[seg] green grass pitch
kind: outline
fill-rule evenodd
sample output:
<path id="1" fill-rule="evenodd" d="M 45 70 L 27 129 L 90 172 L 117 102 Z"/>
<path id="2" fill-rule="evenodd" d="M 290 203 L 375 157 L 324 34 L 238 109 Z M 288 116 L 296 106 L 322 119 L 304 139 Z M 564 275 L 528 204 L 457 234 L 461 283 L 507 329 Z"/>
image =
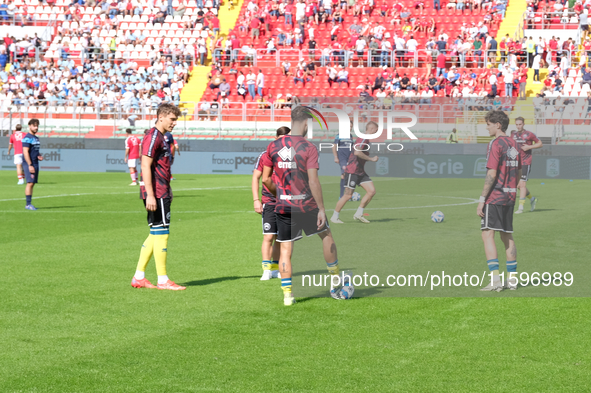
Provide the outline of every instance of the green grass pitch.
<path id="1" fill-rule="evenodd" d="M 1 257 L 0 262 L 0 392 L 395 392 L 402 391 L 425 392 L 547 392 L 588 390 L 591 364 L 589 333 L 588 237 L 591 183 L 587 181 L 549 180 L 528 182 L 532 193 L 540 198 L 537 211 L 514 217 L 520 270 L 574 272 L 576 286 L 560 291 L 529 286 L 518 290 L 485 295 L 472 288 L 450 289 L 434 295 L 427 289 L 356 289 L 357 299 L 338 301 L 295 287 L 298 304 L 284 308 L 279 280 L 260 282 L 261 219 L 251 211 L 250 176 L 179 175 L 173 183 L 174 195 L 168 262 L 169 278 L 189 287 L 181 292 L 135 289 L 130 286 L 141 246 L 148 232 L 142 204 L 127 175 L 114 174 L 42 172 L 33 200 L 39 212 L 24 211 L 24 186 L 17 186 L 15 172 L 1 171 L 0 178 Z M 346 225 L 332 226 L 342 266 L 356 271 L 423 273 L 427 271 L 482 272 L 486 266 L 474 200 L 481 194 L 482 179 L 374 179 L 378 193 L 367 211 L 372 225 L 355 224 L 351 217 L 357 204 L 348 204 L 342 218 Z M 322 272 L 325 268 L 317 237 L 297 241 L 293 267 L 296 272 Z M 338 179 L 322 179 L 329 217 L 338 196 Z M 447 215 L 442 225 L 430 222 L 430 214 L 439 209 Z M 147 269 L 147 278 L 157 281 L 153 260 Z"/>

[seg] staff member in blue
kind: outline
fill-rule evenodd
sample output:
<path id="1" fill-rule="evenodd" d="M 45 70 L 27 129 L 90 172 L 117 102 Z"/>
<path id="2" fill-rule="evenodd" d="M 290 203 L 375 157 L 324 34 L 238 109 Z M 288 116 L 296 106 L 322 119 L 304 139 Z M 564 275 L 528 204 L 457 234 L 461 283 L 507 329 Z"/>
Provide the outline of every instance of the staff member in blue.
<path id="1" fill-rule="evenodd" d="M 26 210 L 37 210 L 32 204 L 32 194 L 34 185 L 38 182 L 39 172 L 39 161 L 43 161 L 43 157 L 40 154 L 40 143 L 39 139 L 36 135 L 40 123 L 38 119 L 31 119 L 28 123 L 29 129 L 29 133 L 22 139 L 23 157 L 27 164 L 22 166 L 25 174 L 26 186 L 25 194 L 26 198 Z"/>
<path id="2" fill-rule="evenodd" d="M 339 199 L 343 196 L 344 192 L 345 184 L 344 173 L 346 167 L 353 148 L 352 146 L 354 142 L 351 133 L 348 139 L 340 139 L 338 133 L 333 143 L 332 149 L 335 163 L 339 164 L 341 172 L 340 191 L 340 195 Z M 352 130 L 353 124 L 351 121 L 350 128 Z"/>

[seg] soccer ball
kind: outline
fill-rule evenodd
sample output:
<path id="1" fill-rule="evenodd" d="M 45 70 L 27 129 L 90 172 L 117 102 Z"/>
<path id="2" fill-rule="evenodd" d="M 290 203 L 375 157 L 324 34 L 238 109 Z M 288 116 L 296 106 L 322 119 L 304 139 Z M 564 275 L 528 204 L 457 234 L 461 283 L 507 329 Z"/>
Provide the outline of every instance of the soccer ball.
<path id="1" fill-rule="evenodd" d="M 354 192 L 351 197 L 352 201 L 360 201 L 361 197 L 359 193 L 358 192 Z"/>
<path id="2" fill-rule="evenodd" d="M 440 223 L 443 222 L 444 218 L 444 214 L 440 211 L 434 211 L 431 216 L 431 220 L 436 223 Z"/>
<path id="3" fill-rule="evenodd" d="M 348 284 L 342 287 L 340 291 L 340 295 L 343 300 L 347 300 L 352 298 L 354 293 L 354 288 L 349 282 Z"/>

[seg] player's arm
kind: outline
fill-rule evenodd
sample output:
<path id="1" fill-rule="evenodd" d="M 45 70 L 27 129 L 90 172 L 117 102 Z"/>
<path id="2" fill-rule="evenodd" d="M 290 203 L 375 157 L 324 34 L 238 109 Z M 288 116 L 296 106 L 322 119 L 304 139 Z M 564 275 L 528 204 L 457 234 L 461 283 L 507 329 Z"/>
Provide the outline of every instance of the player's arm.
<path id="1" fill-rule="evenodd" d="M 10 155 L 10 153 L 13 147 L 13 144 L 11 143 L 9 143 L 8 150 L 7 154 Z"/>
<path id="2" fill-rule="evenodd" d="M 273 183 L 272 178 L 273 169 L 272 167 L 264 166 L 263 173 L 262 178 L 263 176 L 263 183 L 272 194 L 277 195 L 276 185 Z"/>
<path id="3" fill-rule="evenodd" d="M 337 150 L 336 143 L 336 139 L 334 143 L 333 141 L 332 150 L 332 151 L 334 158 L 335 163 L 337 163 L 338 165 L 339 162 Z"/>
<path id="4" fill-rule="evenodd" d="M 354 153 L 355 156 L 368 161 L 376 162 L 378 161 L 378 157 L 377 156 L 371 157 L 368 155 L 363 151 L 355 150 Z"/>
<path id="5" fill-rule="evenodd" d="M 256 213 L 262 214 L 262 206 L 261 202 L 259 198 L 259 180 L 261 179 L 262 173 L 261 171 L 255 169 L 253 172 L 252 181 L 252 186 L 251 184 L 254 205 L 254 209 Z"/>
<path id="6" fill-rule="evenodd" d="M 321 186 L 318 176 L 318 168 L 310 168 L 307 170 L 309 181 L 310 189 L 313 197 L 317 205 L 319 210 L 318 215 L 318 219 L 317 223 L 318 229 L 322 228 L 326 222 L 326 215 L 323 202 L 323 198 Z"/>
<path id="7" fill-rule="evenodd" d="M 174 146 L 175 144 L 175 153 L 178 153 L 179 157 L 181 155 L 180 150 L 178 146 L 178 144 L 175 140 Z"/>
<path id="8" fill-rule="evenodd" d="M 124 160 L 126 164 L 128 162 L 128 158 L 130 150 L 131 149 L 127 148 L 125 150 L 125 158 Z"/>
<path id="9" fill-rule="evenodd" d="M 33 174 L 35 173 L 35 169 L 32 163 L 32 161 L 30 155 L 30 148 L 27 146 L 23 146 L 23 157 L 27 163 L 28 165 L 29 171 L 32 175 Z"/>
<path id="10" fill-rule="evenodd" d="M 153 183 L 151 168 L 153 162 L 153 158 L 144 154 L 141 161 L 142 177 L 147 195 L 146 200 L 146 209 L 149 211 L 156 211 L 156 199 L 154 194 Z"/>
<path id="11" fill-rule="evenodd" d="M 540 140 L 537 141 L 537 142 L 533 144 L 528 146 L 527 150 L 537 149 L 542 147 L 543 145 L 542 141 Z"/>
<path id="12" fill-rule="evenodd" d="M 497 174 L 497 169 L 488 169 L 485 179 L 485 183 L 483 189 L 479 202 L 477 209 L 477 213 L 480 217 L 484 217 L 484 213 L 483 210 L 484 206 L 484 202 L 490 193 L 495 183 Z"/>

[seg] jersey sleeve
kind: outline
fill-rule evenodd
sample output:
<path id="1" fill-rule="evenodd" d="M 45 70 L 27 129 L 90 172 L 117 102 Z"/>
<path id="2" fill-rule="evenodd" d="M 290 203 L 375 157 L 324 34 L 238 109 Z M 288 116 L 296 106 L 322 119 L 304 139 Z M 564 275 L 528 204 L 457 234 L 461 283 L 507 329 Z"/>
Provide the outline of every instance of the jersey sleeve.
<path id="1" fill-rule="evenodd" d="M 148 156 L 153 158 L 155 156 L 158 149 L 160 145 L 160 142 L 157 137 L 157 132 L 152 132 L 150 136 L 150 134 L 143 140 L 147 143 L 142 144 L 142 155 Z"/>
<path id="2" fill-rule="evenodd" d="M 15 134 L 13 134 L 15 133 L 11 134 L 9 141 L 10 144 L 15 144 Z"/>
<path id="3" fill-rule="evenodd" d="M 266 151 L 265 150 L 265 154 L 263 154 L 262 159 L 263 160 L 262 165 L 268 167 L 273 167 L 272 155 L 273 143 L 272 143 L 270 144 L 269 144 Z"/>
<path id="4" fill-rule="evenodd" d="M 310 144 L 307 149 L 306 152 L 307 157 L 306 158 L 306 170 L 313 169 L 319 169 L 319 160 L 318 151 L 315 145 Z"/>
<path id="5" fill-rule="evenodd" d="M 532 143 L 533 144 L 538 143 L 540 141 L 539 138 L 533 133 L 531 132 L 530 131 L 528 141 L 529 139 Z"/>
<path id="6" fill-rule="evenodd" d="M 126 138 L 125 143 L 125 149 L 130 149 L 129 142 L 130 142 L 130 138 L 128 138 L 130 137 Z"/>
<path id="7" fill-rule="evenodd" d="M 25 148 L 25 147 L 30 149 L 32 140 L 26 136 L 22 139 L 22 147 Z"/>
<path id="8" fill-rule="evenodd" d="M 495 139 L 490 146 L 490 149 L 488 153 L 487 162 L 487 166 L 486 164 L 487 169 L 491 169 L 498 170 L 499 162 L 501 154 L 499 144 Z"/>

